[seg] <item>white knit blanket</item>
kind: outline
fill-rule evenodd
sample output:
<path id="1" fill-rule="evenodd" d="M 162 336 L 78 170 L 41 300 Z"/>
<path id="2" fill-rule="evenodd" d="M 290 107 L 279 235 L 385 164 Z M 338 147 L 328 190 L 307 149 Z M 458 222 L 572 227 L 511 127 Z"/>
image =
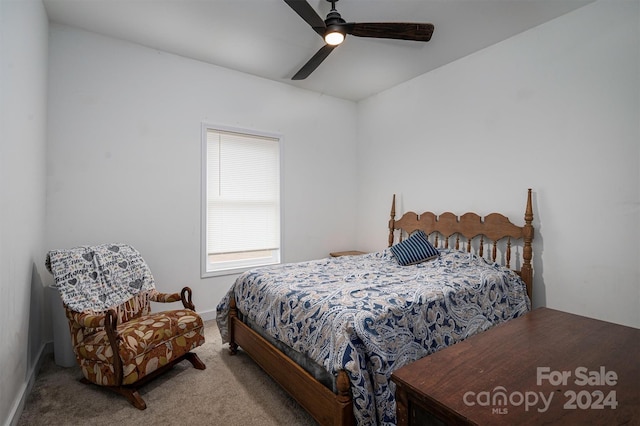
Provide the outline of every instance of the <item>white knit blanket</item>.
<path id="1" fill-rule="evenodd" d="M 53 275 L 55 283 L 51 286 L 57 288 L 60 292 L 63 303 L 72 310 L 79 312 L 89 311 L 102 312 L 119 305 L 142 292 L 155 291 L 154 279 L 146 263 L 137 250 L 127 244 L 104 244 L 95 246 L 83 246 L 70 249 L 52 250 L 47 254 L 46 267 Z"/>

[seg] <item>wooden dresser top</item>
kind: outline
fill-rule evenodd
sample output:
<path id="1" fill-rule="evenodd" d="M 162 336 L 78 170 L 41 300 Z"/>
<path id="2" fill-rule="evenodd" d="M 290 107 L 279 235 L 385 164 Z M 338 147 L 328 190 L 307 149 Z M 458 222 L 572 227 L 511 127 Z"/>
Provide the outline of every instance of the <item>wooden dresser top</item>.
<path id="1" fill-rule="evenodd" d="M 640 424 L 640 330 L 545 308 L 539 308 L 519 318 L 500 325 L 397 370 L 391 379 L 426 406 L 445 408 L 462 421 L 481 425 L 498 424 L 586 424 L 603 425 Z"/>

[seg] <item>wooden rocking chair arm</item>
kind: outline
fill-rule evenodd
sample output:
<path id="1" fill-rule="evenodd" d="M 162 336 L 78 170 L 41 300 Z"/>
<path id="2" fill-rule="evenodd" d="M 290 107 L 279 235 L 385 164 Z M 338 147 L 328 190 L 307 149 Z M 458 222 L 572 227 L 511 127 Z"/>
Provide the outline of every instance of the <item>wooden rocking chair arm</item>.
<path id="1" fill-rule="evenodd" d="M 185 309 L 195 310 L 195 306 L 192 302 L 192 290 L 188 287 L 184 287 L 180 293 L 164 293 L 156 292 L 152 295 L 151 300 L 155 302 L 166 303 L 174 302 L 178 301 L 182 301 L 183 305 Z"/>
<path id="2" fill-rule="evenodd" d="M 181 299 L 184 307 L 193 311 L 195 311 L 195 307 L 193 303 L 192 302 L 192 290 L 188 287 L 184 287 L 181 292 Z"/>
<path id="3" fill-rule="evenodd" d="M 166 293 L 156 292 L 152 295 L 151 299 L 152 301 L 162 303 L 167 303 L 176 302 L 181 300 L 181 294 L 179 293 Z"/>

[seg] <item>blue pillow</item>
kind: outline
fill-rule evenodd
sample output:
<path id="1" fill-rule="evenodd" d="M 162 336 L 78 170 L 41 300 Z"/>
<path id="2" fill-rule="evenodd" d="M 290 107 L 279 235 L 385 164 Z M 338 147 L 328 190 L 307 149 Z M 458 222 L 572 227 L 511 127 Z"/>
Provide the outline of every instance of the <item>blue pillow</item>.
<path id="1" fill-rule="evenodd" d="M 397 244 L 393 245 L 390 249 L 400 265 L 405 266 L 420 263 L 438 256 L 439 254 L 438 250 L 429 242 L 425 233 L 421 230 L 415 232 L 407 239 Z"/>

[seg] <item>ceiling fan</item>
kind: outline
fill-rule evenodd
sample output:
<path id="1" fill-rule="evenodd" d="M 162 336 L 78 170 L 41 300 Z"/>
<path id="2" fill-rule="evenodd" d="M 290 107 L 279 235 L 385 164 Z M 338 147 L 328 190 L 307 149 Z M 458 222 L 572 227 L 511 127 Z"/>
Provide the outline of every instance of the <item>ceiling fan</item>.
<path id="1" fill-rule="evenodd" d="M 283 0 L 323 38 L 326 44 L 293 76 L 291 80 L 301 80 L 307 78 L 324 60 L 334 49 L 343 42 L 347 34 L 360 37 L 382 38 L 421 41 L 426 42 L 430 40 L 435 27 L 429 23 L 396 23 L 392 22 L 384 23 L 347 23 L 335 9 L 335 3 L 339 0 L 327 0 L 331 5 L 331 9 L 324 21 L 306 0 Z"/>

